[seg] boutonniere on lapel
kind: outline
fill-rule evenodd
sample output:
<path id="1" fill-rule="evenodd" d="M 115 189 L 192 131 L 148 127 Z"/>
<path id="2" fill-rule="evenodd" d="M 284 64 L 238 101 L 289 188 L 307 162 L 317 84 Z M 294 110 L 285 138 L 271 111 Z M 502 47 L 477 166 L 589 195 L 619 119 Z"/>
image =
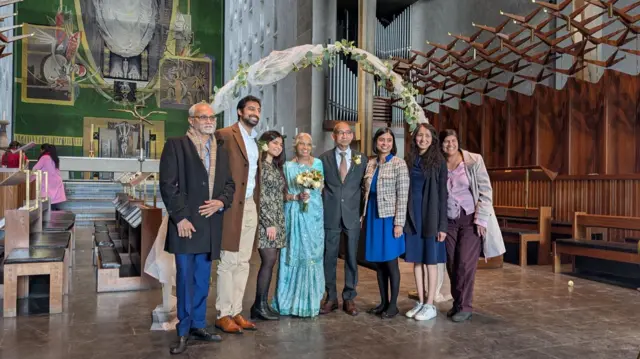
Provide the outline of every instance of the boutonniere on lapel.
<path id="1" fill-rule="evenodd" d="M 265 141 L 260 140 L 256 141 L 258 146 L 259 152 L 267 152 L 268 150 L 268 143 Z"/>
<path id="2" fill-rule="evenodd" d="M 352 158 L 352 160 L 356 165 L 360 165 L 361 163 L 361 155 L 354 155 Z"/>

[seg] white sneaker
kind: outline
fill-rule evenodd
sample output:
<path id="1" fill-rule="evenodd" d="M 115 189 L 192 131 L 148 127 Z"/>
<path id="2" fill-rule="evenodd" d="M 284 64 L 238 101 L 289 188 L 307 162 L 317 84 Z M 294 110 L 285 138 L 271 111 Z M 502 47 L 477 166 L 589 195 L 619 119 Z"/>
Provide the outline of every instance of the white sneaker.
<path id="1" fill-rule="evenodd" d="M 432 319 L 436 317 L 437 313 L 436 307 L 434 305 L 424 304 L 423 305 L 422 310 L 421 310 L 416 314 L 415 315 L 414 319 L 420 321 L 428 320 Z"/>
<path id="2" fill-rule="evenodd" d="M 416 306 L 412 309 L 405 313 L 406 317 L 411 318 L 412 318 L 423 309 L 423 304 L 419 302 L 416 302 Z"/>

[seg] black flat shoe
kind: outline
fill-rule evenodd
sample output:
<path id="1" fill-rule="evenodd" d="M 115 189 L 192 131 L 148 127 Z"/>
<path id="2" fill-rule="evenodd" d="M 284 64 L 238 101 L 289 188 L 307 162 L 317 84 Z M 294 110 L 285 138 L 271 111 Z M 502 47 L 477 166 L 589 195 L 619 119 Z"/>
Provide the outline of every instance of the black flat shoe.
<path id="1" fill-rule="evenodd" d="M 201 341 L 212 342 L 218 342 L 222 341 L 222 340 L 221 336 L 211 333 L 206 329 L 205 328 L 201 328 L 195 329 L 195 328 L 190 330 L 190 335 L 192 339 Z"/>
<path id="2" fill-rule="evenodd" d="M 367 312 L 369 314 L 375 315 L 379 315 L 385 311 L 385 305 L 381 304 L 373 308 L 368 309 Z"/>
<path id="3" fill-rule="evenodd" d="M 393 310 L 389 310 L 382 312 L 380 315 L 382 320 L 383 319 L 390 319 L 398 315 L 399 314 L 399 310 L 397 308 Z"/>
<path id="4" fill-rule="evenodd" d="M 180 354 L 186 351 L 188 342 L 188 336 L 182 336 L 178 338 L 178 339 L 170 348 L 170 354 L 175 355 Z"/>

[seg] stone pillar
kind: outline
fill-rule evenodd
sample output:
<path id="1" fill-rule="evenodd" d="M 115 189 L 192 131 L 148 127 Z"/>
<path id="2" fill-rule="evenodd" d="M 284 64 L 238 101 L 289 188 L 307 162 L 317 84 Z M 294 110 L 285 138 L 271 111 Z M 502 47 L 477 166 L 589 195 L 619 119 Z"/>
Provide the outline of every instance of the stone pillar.
<path id="1" fill-rule="evenodd" d="M 375 82 L 373 75 L 366 73 L 359 65 L 358 72 L 358 121 L 360 140 L 360 151 L 369 156 L 372 152 L 373 105 L 373 99 Z M 371 53 L 375 52 L 376 5 L 376 0 L 358 0 L 358 39 L 357 43 L 358 47 Z"/>
<path id="2" fill-rule="evenodd" d="M 326 118 L 327 95 L 327 84 L 328 66 L 324 66 L 324 71 L 312 70 L 311 79 L 311 134 L 314 140 L 314 153 L 318 155 L 333 147 L 334 145 L 330 132 L 324 130 L 323 125 Z M 337 0 L 313 0 L 312 44 L 324 44 L 336 42 Z"/>
<path id="3" fill-rule="evenodd" d="M 247 2 L 239 2 L 235 0 L 225 0 L 225 49 L 224 58 L 225 82 L 229 81 L 236 72 L 240 63 L 252 64 L 269 55 L 273 50 L 283 50 L 295 46 L 299 40 L 297 28 L 299 23 L 298 2 L 293 0 L 253 1 L 251 11 L 243 5 Z M 251 88 L 242 90 L 240 97 L 250 94 L 260 97 L 262 101 L 262 114 L 260 123 L 256 129 L 259 135 L 268 130 L 276 130 L 286 135 L 285 148 L 287 158 L 291 158 L 292 154 L 291 143 L 296 127 L 301 127 L 296 119 L 296 90 L 297 80 L 296 76 L 288 76 L 280 81 L 260 88 Z M 237 123 L 236 100 L 224 114 L 224 127 Z M 299 15 L 309 18 L 310 11 Z M 306 27 L 301 23 L 301 28 Z"/>

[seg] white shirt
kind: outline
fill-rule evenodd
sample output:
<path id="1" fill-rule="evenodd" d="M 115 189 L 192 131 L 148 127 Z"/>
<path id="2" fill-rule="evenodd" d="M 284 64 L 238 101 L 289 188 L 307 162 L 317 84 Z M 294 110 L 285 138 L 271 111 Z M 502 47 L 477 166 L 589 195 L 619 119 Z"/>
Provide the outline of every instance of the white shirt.
<path id="1" fill-rule="evenodd" d="M 342 151 L 337 146 L 335 149 L 335 154 L 337 162 L 338 170 L 339 171 L 342 158 L 340 154 L 341 152 L 345 152 L 346 153 L 345 157 L 347 168 L 347 172 L 349 171 L 351 166 L 352 160 L 352 152 L 350 147 L 348 147 L 346 151 Z"/>
<path id="2" fill-rule="evenodd" d="M 249 166 L 249 170 L 245 198 L 252 197 L 256 182 L 256 177 L 258 164 L 259 154 L 258 147 L 256 141 L 257 133 L 254 128 L 249 135 L 241 123 L 239 126 L 242 135 L 246 150 L 248 158 Z"/>

